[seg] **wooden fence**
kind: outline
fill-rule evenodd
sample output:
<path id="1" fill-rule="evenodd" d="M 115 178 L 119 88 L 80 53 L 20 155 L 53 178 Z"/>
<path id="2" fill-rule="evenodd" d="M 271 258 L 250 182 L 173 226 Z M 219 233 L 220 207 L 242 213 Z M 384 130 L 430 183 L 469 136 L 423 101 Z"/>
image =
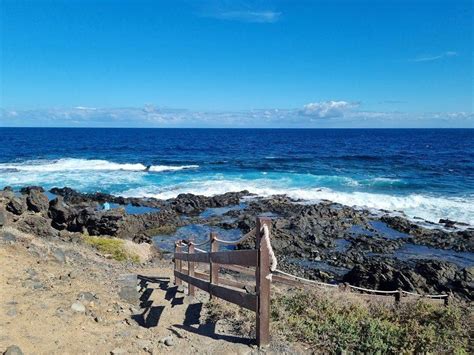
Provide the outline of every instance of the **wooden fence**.
<path id="1" fill-rule="evenodd" d="M 256 221 L 256 249 L 250 250 L 239 250 L 219 251 L 219 243 L 225 241 L 220 241 L 215 233 L 210 234 L 210 252 L 196 252 L 194 240 L 187 240 L 176 243 L 174 256 L 175 264 L 174 274 L 176 285 L 181 285 L 183 281 L 188 283 L 188 295 L 194 296 L 196 287 L 209 293 L 211 297 L 217 297 L 250 310 L 256 312 L 256 341 L 258 346 L 263 347 L 269 345 L 270 339 L 269 329 L 270 313 L 270 285 L 271 279 L 269 249 L 269 239 L 263 237 L 262 226 L 266 225 L 271 231 L 271 219 L 264 217 L 259 217 Z M 249 292 L 246 284 L 231 280 L 219 278 L 219 267 L 227 267 L 231 268 L 241 268 L 245 271 L 247 267 L 255 267 L 255 285 L 254 292 Z M 205 263 L 209 265 L 209 274 L 196 271 L 196 263 Z M 183 268 L 185 262 L 187 262 L 187 269 Z"/>
<path id="2" fill-rule="evenodd" d="M 264 238 L 264 225 L 270 237 L 271 233 L 271 219 L 267 217 L 258 217 L 256 221 L 255 235 L 256 239 L 256 248 L 252 250 L 235 250 L 219 251 L 219 244 L 235 245 L 248 238 L 253 231 L 234 242 L 219 240 L 216 233 L 211 233 L 208 241 L 198 244 L 191 239 L 177 242 L 175 246 L 174 261 L 175 285 L 181 285 L 183 281 L 188 283 L 188 295 L 195 296 L 195 286 L 209 293 L 211 298 L 217 297 L 250 310 L 256 312 L 256 342 L 260 347 L 269 345 L 270 339 L 269 331 L 270 311 L 270 289 L 272 281 L 292 286 L 303 287 L 314 286 L 328 288 L 338 291 L 349 292 L 354 291 L 368 299 L 401 302 L 403 298 L 422 298 L 437 302 L 443 302 L 447 305 L 453 294 L 426 295 L 400 290 L 387 291 L 371 289 L 350 285 L 346 283 L 338 284 L 330 284 L 314 280 L 305 279 L 277 269 L 272 273 L 270 267 L 272 251 L 269 238 Z M 219 277 L 219 269 L 225 269 L 245 275 L 255 277 L 255 286 L 250 286 L 246 283 Z M 202 272 L 195 267 L 200 263 L 209 265 L 209 273 Z M 195 247 L 210 243 L 210 253 Z"/>

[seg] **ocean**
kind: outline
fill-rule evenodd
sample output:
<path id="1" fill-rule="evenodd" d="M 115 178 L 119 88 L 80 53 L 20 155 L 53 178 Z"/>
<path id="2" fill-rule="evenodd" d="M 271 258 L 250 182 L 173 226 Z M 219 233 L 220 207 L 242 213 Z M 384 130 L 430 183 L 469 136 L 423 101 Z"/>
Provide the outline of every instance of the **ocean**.
<path id="1" fill-rule="evenodd" d="M 184 193 L 211 195 L 245 189 L 260 195 L 284 194 L 308 201 L 329 200 L 352 206 L 403 212 L 411 218 L 417 217 L 436 222 L 442 217 L 474 225 L 474 130 L 468 129 L 99 129 L 65 128 L 0 128 L 0 187 L 9 186 L 16 188 L 28 185 L 40 185 L 47 188 L 68 186 L 83 192 L 99 191 L 128 197 L 143 196 L 165 199 Z"/>

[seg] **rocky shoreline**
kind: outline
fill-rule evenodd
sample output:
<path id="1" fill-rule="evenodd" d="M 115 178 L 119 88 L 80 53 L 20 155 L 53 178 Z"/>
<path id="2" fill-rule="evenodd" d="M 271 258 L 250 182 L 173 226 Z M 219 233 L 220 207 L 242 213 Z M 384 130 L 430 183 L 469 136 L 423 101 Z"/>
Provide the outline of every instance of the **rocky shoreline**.
<path id="1" fill-rule="evenodd" d="M 285 196 L 275 196 L 268 198 L 253 196 L 247 191 L 233 192 L 211 197 L 183 194 L 168 200 L 160 200 L 149 198 L 123 198 L 102 193 L 86 194 L 80 193 L 70 188 L 54 188 L 47 194 L 42 187 L 30 186 L 16 192 L 7 187 L 0 192 L 0 227 L 11 225 L 23 232 L 30 233 L 42 238 L 59 238 L 66 241 L 79 239 L 82 234 L 111 236 L 131 240 L 138 243 L 151 243 L 158 233 L 173 238 L 173 232 L 181 227 L 199 224 L 222 230 L 233 230 L 248 233 L 255 225 L 255 217 L 259 215 L 273 216 L 272 244 L 279 260 L 279 267 L 294 274 L 329 282 L 347 282 L 354 285 L 384 290 L 400 289 L 422 293 L 437 293 L 452 292 L 463 299 L 472 300 L 474 292 L 474 228 L 465 225 L 461 230 L 455 221 L 443 220 L 437 225 L 427 228 L 413 222 L 407 218 L 386 213 L 374 214 L 369 211 L 354 208 L 326 201 L 314 205 L 292 200 Z M 133 214 L 127 212 L 127 206 L 148 208 L 146 213 Z M 108 211 L 101 208 L 105 202 L 116 205 Z M 253 241 L 248 240 L 238 248 L 251 248 Z M 215 210 L 219 212 L 205 214 Z"/>

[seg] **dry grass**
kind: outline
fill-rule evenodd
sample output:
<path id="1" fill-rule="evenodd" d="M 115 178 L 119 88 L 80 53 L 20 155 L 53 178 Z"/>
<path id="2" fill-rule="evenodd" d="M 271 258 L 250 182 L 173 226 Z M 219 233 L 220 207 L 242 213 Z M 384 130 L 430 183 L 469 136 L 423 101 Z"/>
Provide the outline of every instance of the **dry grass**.
<path id="1" fill-rule="evenodd" d="M 219 299 L 214 299 L 206 304 L 207 310 L 207 320 L 210 322 L 215 323 L 220 320 L 226 320 L 232 328 L 234 334 L 250 337 L 255 337 L 255 313 L 243 308 Z"/>
<path id="2" fill-rule="evenodd" d="M 440 305 L 428 303 L 421 300 L 394 305 L 381 302 L 369 302 L 357 296 L 340 292 L 326 291 L 293 290 L 285 293 L 273 293 L 271 310 L 271 333 L 274 340 L 281 340 L 293 343 L 302 343 L 319 352 L 330 353 L 346 351 L 353 353 L 444 353 L 468 354 L 470 309 L 463 303 L 455 303 L 447 307 Z M 209 320 L 214 321 L 224 319 L 231 323 L 236 333 L 247 336 L 255 336 L 255 317 L 254 313 L 222 301 L 213 301 L 208 308 Z"/>
<path id="3" fill-rule="evenodd" d="M 140 262 L 140 257 L 136 254 L 130 250 L 130 246 L 126 245 L 125 241 L 121 239 L 105 237 L 99 237 L 85 236 L 84 241 L 95 248 L 100 252 L 109 257 L 118 261 L 131 261 L 136 263 Z"/>
<path id="4" fill-rule="evenodd" d="M 143 263 L 150 260 L 154 255 L 157 251 L 155 247 L 151 244 L 145 243 L 135 243 L 129 240 L 124 240 L 123 248 L 127 251 L 126 252 L 132 255 L 136 255 L 141 263 Z"/>

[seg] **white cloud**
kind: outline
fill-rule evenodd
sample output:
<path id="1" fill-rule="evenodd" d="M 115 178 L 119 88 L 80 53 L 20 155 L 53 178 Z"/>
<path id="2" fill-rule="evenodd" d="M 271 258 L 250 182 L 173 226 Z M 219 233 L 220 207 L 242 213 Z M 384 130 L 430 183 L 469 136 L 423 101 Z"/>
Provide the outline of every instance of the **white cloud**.
<path id="1" fill-rule="evenodd" d="M 97 108 L 93 110 L 85 110 L 79 107 L 64 109 L 7 110 L 0 108 L 0 126 L 11 126 L 78 127 L 248 127 L 252 128 L 291 127 L 429 127 L 474 127 L 474 114 L 468 111 L 420 113 L 389 111 L 365 111 L 358 109 L 359 105 L 345 101 L 326 101 L 307 104 L 301 109 L 278 109 L 274 108 L 233 111 L 197 111 L 182 109 L 162 108 L 149 105 L 142 107 L 118 108 Z"/>
<path id="2" fill-rule="evenodd" d="M 354 108 L 358 106 L 357 104 L 351 103 L 344 101 L 326 101 L 322 102 L 310 103 L 304 106 L 302 110 L 299 111 L 300 115 L 307 116 L 317 119 L 326 119 L 333 118 L 342 117 L 352 110 Z"/>
<path id="3" fill-rule="evenodd" d="M 81 106 L 78 106 L 74 107 L 74 109 L 81 110 L 96 110 L 96 108 L 90 107 Z"/>
<path id="4" fill-rule="evenodd" d="M 273 23 L 278 21 L 281 15 L 281 12 L 267 10 L 265 11 L 223 11 L 208 15 L 211 17 L 223 20 L 238 21 L 244 22 L 259 23 Z"/>
<path id="5" fill-rule="evenodd" d="M 411 61 L 416 62 L 423 62 L 434 61 L 450 57 L 453 57 L 458 56 L 458 53 L 454 51 L 447 51 L 438 55 L 428 56 L 419 57 L 411 60 Z"/>

